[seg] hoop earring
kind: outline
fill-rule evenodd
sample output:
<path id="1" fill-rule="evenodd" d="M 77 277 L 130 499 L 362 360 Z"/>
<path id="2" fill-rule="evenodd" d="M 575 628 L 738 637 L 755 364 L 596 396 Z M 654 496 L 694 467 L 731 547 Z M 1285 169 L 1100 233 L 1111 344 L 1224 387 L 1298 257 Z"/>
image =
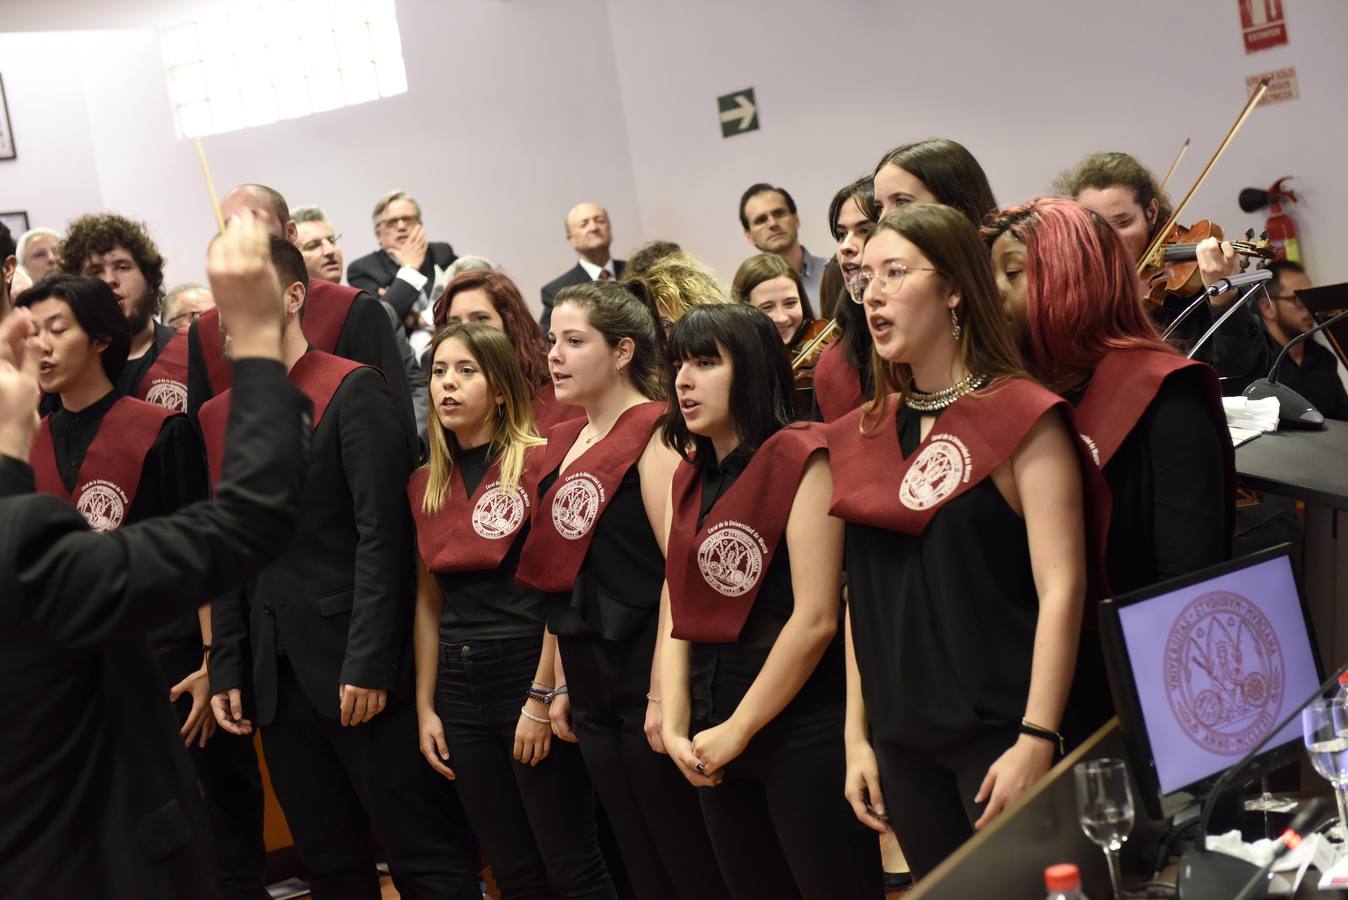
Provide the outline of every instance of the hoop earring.
<path id="1" fill-rule="evenodd" d="M 954 338 L 958 340 L 962 332 L 962 328 L 958 320 L 955 308 L 949 308 L 950 316 L 952 325 L 951 332 Z"/>

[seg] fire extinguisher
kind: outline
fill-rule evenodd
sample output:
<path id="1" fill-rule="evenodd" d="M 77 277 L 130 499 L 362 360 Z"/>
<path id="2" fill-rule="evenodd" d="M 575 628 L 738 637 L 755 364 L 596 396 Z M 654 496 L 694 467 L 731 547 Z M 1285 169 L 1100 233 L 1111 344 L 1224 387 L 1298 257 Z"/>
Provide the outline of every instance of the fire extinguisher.
<path id="1" fill-rule="evenodd" d="M 1284 205 L 1294 205 L 1298 199 L 1292 191 L 1284 187 L 1284 183 L 1293 177 L 1284 175 L 1266 190 L 1248 188 L 1241 191 L 1239 197 L 1239 205 L 1244 212 L 1250 213 L 1265 207 L 1269 207 L 1270 215 L 1265 224 L 1265 231 L 1271 244 L 1277 251 L 1277 258 L 1301 264 L 1302 260 L 1294 220 L 1284 212 Z"/>

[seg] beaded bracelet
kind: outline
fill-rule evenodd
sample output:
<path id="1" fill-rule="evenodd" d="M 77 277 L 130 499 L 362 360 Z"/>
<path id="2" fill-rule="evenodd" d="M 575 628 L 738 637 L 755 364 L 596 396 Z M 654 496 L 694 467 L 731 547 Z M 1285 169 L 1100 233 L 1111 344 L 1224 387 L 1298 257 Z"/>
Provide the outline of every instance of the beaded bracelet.
<path id="1" fill-rule="evenodd" d="M 546 706 L 551 704 L 552 696 L 550 692 L 537 689 L 531 686 L 526 693 L 526 704 L 528 700 L 536 700 Z"/>
<path id="2" fill-rule="evenodd" d="M 533 715 L 527 712 L 526 708 L 522 706 L 520 709 L 520 713 L 526 718 L 531 721 L 540 724 L 550 724 L 550 719 Z"/>

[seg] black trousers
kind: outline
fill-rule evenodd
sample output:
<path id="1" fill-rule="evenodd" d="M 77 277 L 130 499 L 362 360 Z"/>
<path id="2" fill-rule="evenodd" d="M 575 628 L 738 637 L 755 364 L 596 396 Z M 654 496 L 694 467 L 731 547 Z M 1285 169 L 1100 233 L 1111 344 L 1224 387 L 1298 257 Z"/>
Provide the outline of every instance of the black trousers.
<path id="1" fill-rule="evenodd" d="M 668 757 L 652 751 L 643 732 L 655 631 L 655 616 L 646 628 L 619 644 L 594 636 L 558 636 L 558 641 L 572 701 L 573 724 L 585 762 L 615 834 L 629 878 L 641 900 L 713 900 L 730 896 L 716 863 L 695 791 Z"/>
<path id="2" fill-rule="evenodd" d="M 264 796 L 260 773 L 251 736 L 239 736 L 217 729 L 204 748 L 192 743 L 189 752 L 202 788 L 209 822 L 220 894 L 227 900 L 270 900 L 265 888 L 266 853 L 263 832 Z M 157 648 L 157 659 L 168 690 L 201 666 L 202 654 L 199 642 L 191 641 Z M 191 709 L 191 695 L 182 695 L 174 705 L 180 724 L 185 721 Z"/>
<path id="3" fill-rule="evenodd" d="M 615 900 L 617 896 L 598 845 L 593 789 L 577 745 L 553 738 L 547 759 L 533 767 L 513 759 L 514 737 L 526 691 L 536 674 L 542 639 L 541 631 L 534 637 L 506 640 L 474 640 L 441 644 L 435 705 L 445 731 L 456 788 L 505 900 L 532 898 L 600 898 Z"/>
<path id="4" fill-rule="evenodd" d="M 393 703 L 369 722 L 348 728 L 318 712 L 307 699 L 287 659 L 278 660 L 278 703 L 275 721 L 262 729 L 263 746 L 273 785 L 310 876 L 313 897 L 317 900 L 376 900 L 380 897 L 373 838 L 377 836 L 399 895 L 407 900 L 446 898 L 481 900 L 472 836 L 452 785 L 432 770 L 420 754 L 415 709 L 410 702 Z"/>
<path id="5" fill-rule="evenodd" d="M 846 766 L 843 738 L 843 706 L 840 698 L 836 708 L 784 714 L 755 735 L 744 752 L 726 767 L 724 780 L 717 787 L 698 790 L 701 807 L 721 871 L 736 900 L 866 898 L 883 899 L 883 876 L 877 835 L 857 820 L 843 794 Z M 699 722 L 693 733 L 709 726 Z"/>
<path id="6" fill-rule="evenodd" d="M 998 728 L 958 746 L 947 748 L 938 753 L 913 753 L 884 742 L 874 743 L 880 769 L 881 787 L 890 822 L 916 880 L 924 877 L 974 833 L 973 824 L 982 814 L 984 804 L 975 804 L 974 799 L 991 765 L 1017 741 L 1019 732 L 1014 728 Z"/>

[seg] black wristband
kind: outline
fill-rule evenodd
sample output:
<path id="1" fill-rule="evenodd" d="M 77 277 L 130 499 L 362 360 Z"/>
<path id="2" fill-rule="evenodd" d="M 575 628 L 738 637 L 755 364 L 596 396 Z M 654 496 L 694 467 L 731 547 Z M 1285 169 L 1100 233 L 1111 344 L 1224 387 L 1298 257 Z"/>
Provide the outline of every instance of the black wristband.
<path id="1" fill-rule="evenodd" d="M 1065 756 L 1065 743 L 1062 734 L 1039 727 L 1022 720 L 1019 726 L 1019 733 L 1047 741 L 1056 746 L 1059 756 Z"/>

